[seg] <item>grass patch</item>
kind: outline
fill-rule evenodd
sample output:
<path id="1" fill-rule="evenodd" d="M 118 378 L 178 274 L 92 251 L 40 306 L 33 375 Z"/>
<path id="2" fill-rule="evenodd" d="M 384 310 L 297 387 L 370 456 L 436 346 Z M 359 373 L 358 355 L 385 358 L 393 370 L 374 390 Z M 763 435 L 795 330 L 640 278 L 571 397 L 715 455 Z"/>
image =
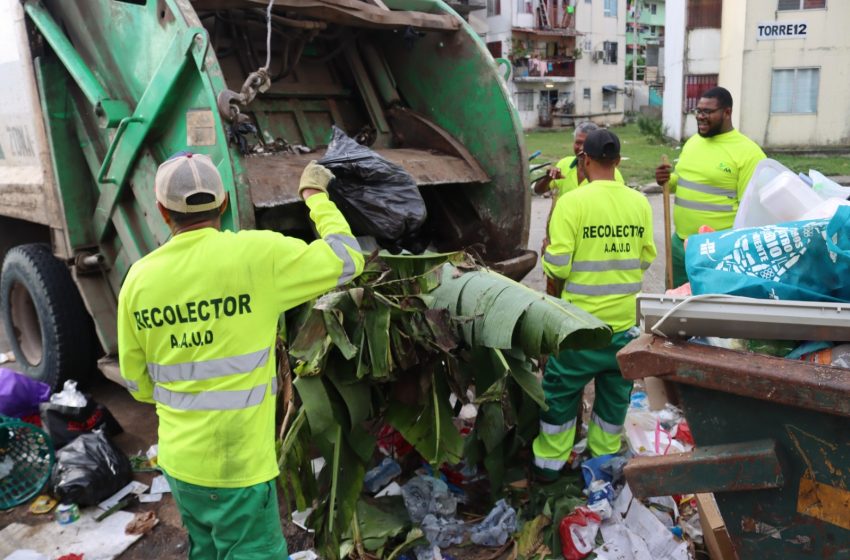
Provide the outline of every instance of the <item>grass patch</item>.
<path id="1" fill-rule="evenodd" d="M 666 154 L 672 163 L 678 158 L 680 151 L 678 143 L 671 145 L 660 143 L 642 133 L 636 123 L 610 128 L 621 139 L 621 155 L 623 159 L 619 168 L 627 183 L 634 185 L 642 185 L 654 182 L 654 170 L 661 160 L 661 155 Z M 532 165 L 538 165 L 545 162 L 555 163 L 562 158 L 572 154 L 573 130 L 570 128 L 563 131 L 530 132 L 525 134 L 529 154 L 541 149 L 542 154 L 532 161 Z M 807 173 L 809 169 L 815 169 L 828 176 L 841 175 L 850 175 L 850 156 L 829 154 L 800 156 L 785 154 L 772 154 L 768 151 L 767 156 L 775 159 L 793 171 Z"/>

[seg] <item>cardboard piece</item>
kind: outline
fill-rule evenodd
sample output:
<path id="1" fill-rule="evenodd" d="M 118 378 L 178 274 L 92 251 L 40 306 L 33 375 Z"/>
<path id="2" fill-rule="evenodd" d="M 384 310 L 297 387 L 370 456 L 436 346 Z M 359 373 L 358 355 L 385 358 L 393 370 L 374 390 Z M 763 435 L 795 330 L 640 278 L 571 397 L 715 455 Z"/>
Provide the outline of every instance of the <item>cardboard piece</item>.
<path id="1" fill-rule="evenodd" d="M 713 494 L 695 494 L 705 543 L 712 560 L 737 560 L 737 555 L 731 540 L 726 529 L 725 523 L 720 513 L 715 500 Z"/>

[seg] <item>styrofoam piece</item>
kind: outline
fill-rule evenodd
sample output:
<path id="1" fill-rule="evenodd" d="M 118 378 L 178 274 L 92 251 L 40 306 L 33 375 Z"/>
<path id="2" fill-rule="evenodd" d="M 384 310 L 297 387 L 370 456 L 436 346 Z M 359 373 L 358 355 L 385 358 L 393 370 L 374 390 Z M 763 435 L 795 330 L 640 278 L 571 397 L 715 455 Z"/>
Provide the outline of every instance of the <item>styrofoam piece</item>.
<path id="1" fill-rule="evenodd" d="M 97 505 L 98 508 L 105 511 L 116 505 L 119 502 L 130 493 L 141 494 L 148 490 L 149 486 L 139 481 L 133 480 L 117 492 Z"/>

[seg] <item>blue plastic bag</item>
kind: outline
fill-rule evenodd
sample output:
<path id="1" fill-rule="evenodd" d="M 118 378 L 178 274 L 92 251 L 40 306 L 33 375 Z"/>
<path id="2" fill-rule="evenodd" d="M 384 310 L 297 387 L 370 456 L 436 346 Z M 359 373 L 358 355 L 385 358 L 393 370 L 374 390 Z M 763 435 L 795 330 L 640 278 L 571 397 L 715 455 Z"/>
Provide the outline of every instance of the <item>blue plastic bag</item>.
<path id="1" fill-rule="evenodd" d="M 49 400 L 51 391 L 50 386 L 7 368 L 0 368 L 0 415 L 21 418 L 25 416 L 38 413 L 40 403 Z"/>
<path id="2" fill-rule="evenodd" d="M 811 220 L 695 235 L 689 238 L 686 253 L 686 267 L 693 295 L 712 293 L 742 296 L 763 299 L 850 302 L 850 207 L 840 207 L 831 219 Z"/>

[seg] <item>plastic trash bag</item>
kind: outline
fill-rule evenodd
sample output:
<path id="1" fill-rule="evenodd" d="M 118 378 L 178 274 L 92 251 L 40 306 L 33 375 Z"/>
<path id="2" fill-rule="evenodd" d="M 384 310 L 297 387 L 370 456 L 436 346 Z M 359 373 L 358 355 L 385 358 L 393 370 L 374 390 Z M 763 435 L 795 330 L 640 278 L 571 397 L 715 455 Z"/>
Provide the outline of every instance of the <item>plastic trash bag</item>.
<path id="1" fill-rule="evenodd" d="M 0 415 L 21 418 L 38 412 L 39 404 L 46 401 L 50 398 L 50 386 L 30 378 L 22 374 L 7 368 L 0 368 Z"/>
<path id="2" fill-rule="evenodd" d="M 50 487 L 53 495 L 63 503 L 74 503 L 80 506 L 88 506 L 95 505 L 118 491 L 132 480 L 132 469 L 129 459 L 118 447 L 113 444 L 101 430 L 81 435 L 68 445 L 56 453 L 56 462 L 50 480 Z"/>
<path id="3" fill-rule="evenodd" d="M 812 220 L 695 235 L 690 238 L 686 250 L 686 268 L 694 294 L 726 294 L 765 299 L 846 302 L 850 301 L 850 207 L 842 206 L 830 220 Z"/>
<path id="4" fill-rule="evenodd" d="M 83 406 L 76 406 L 61 404 L 64 400 L 57 402 L 45 402 L 39 406 L 42 423 L 45 430 L 51 438 L 55 449 L 60 449 L 71 442 L 80 435 L 91 432 L 101 427 L 108 436 L 114 436 L 122 433 L 123 429 L 107 408 L 90 398 L 81 395 L 83 400 L 76 399 L 71 402 L 84 402 Z"/>
<path id="5" fill-rule="evenodd" d="M 329 196 L 346 218 L 355 235 L 373 236 L 381 247 L 393 253 L 397 253 L 404 249 L 417 254 L 423 251 L 428 243 L 419 233 L 427 217 L 426 206 L 413 177 L 397 164 L 390 162 L 368 148 L 359 144 L 334 125 L 332 139 L 325 155 L 319 162 L 333 172 L 335 176 L 329 186 Z"/>

